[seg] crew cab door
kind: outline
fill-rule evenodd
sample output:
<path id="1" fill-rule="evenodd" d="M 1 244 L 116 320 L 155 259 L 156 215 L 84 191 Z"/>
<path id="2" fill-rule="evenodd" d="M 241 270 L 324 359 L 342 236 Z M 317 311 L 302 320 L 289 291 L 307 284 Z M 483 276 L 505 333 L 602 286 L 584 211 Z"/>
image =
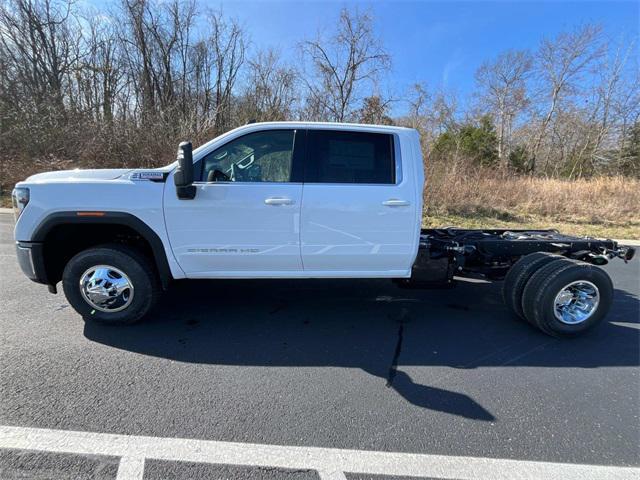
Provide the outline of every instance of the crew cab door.
<path id="1" fill-rule="evenodd" d="M 227 277 L 258 277 L 281 276 L 302 270 L 299 236 L 299 222 L 302 192 L 302 185 L 299 170 L 300 161 L 297 144 L 300 136 L 295 130 L 279 130 L 267 129 L 246 134 L 231 140 L 194 163 L 197 189 L 195 199 L 180 201 L 170 187 L 166 189 L 164 202 L 166 226 L 172 249 L 179 264 L 188 278 Z"/>
<path id="2" fill-rule="evenodd" d="M 309 129 L 307 135 L 307 151 L 301 220 L 302 257 L 305 273 L 315 276 L 356 277 L 400 277 L 408 275 L 417 251 L 419 238 L 421 201 L 417 200 L 415 174 L 402 159 L 399 135 L 388 133 L 336 130 Z"/>

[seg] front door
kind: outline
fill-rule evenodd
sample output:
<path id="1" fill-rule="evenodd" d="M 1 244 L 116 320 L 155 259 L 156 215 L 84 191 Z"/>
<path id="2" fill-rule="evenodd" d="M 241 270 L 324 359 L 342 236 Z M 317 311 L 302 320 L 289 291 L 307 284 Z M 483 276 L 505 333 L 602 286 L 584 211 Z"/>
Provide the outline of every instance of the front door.
<path id="1" fill-rule="evenodd" d="M 299 161 L 295 152 L 296 130 L 265 130 L 247 134 L 231 140 L 195 163 L 197 192 L 194 200 L 179 200 L 173 191 L 172 178 L 168 179 L 164 202 L 166 226 L 172 248 L 179 264 L 189 278 L 224 277 L 260 277 L 281 276 L 302 270 L 299 235 L 299 224 L 303 185 L 296 177 L 294 165 Z"/>

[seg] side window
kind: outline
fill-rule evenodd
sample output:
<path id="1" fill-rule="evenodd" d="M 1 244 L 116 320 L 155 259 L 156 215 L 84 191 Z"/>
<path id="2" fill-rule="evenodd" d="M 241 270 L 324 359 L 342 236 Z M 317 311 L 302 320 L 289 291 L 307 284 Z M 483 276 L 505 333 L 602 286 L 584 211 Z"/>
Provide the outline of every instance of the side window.
<path id="1" fill-rule="evenodd" d="M 248 134 L 231 141 L 207 155 L 202 163 L 202 182 L 289 182 L 291 178 L 295 130 L 266 130 Z"/>
<path id="2" fill-rule="evenodd" d="M 306 167 L 305 182 L 314 183 L 338 183 L 395 184 L 395 167 L 393 141 L 393 136 L 389 134 L 341 131 L 319 130 L 308 130 L 308 163 Z"/>

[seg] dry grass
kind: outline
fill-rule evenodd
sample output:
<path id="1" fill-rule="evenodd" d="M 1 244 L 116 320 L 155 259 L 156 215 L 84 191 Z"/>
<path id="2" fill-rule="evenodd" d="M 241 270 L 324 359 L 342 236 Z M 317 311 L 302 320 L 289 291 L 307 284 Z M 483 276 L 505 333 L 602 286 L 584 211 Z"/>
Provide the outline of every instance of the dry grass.
<path id="1" fill-rule="evenodd" d="M 611 222 L 598 224 L 568 222 L 548 217 L 530 215 L 525 217 L 517 217 L 507 220 L 484 216 L 466 216 L 451 214 L 437 214 L 433 215 L 424 215 L 423 220 L 423 227 L 435 228 L 445 226 L 453 226 L 465 228 L 532 229 L 555 229 L 563 233 L 580 236 L 588 236 L 600 238 L 640 240 L 640 222 L 622 223 Z"/>
<path id="2" fill-rule="evenodd" d="M 471 227 L 536 228 L 555 228 L 573 234 L 640 239 L 640 180 L 621 177 L 604 177 L 573 181 L 500 175 L 494 172 L 479 170 L 464 172 L 430 168 L 431 174 L 427 179 L 427 186 L 425 190 L 425 225 L 432 226 L 446 224 Z"/>

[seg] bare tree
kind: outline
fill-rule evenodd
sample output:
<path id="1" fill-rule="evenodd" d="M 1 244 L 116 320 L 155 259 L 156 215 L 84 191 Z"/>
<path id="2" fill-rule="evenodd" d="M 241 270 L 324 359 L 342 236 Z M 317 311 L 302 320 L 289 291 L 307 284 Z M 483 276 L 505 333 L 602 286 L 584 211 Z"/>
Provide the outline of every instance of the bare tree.
<path id="1" fill-rule="evenodd" d="M 581 133 L 583 138 L 580 146 L 575 149 L 572 156 L 571 169 L 567 175 L 571 178 L 575 176 L 581 177 L 587 169 L 594 172 L 599 164 L 605 165 L 613 162 L 611 157 L 615 147 L 615 140 L 611 138 L 621 134 L 615 131 L 615 121 L 612 117 L 617 99 L 626 96 L 623 81 L 623 74 L 629 58 L 635 48 L 632 42 L 626 48 L 619 48 L 614 52 L 612 57 L 604 56 L 598 63 L 594 80 L 590 90 L 590 100 L 583 112 L 584 126 L 575 130 Z"/>
<path id="2" fill-rule="evenodd" d="M 508 157 L 511 147 L 511 133 L 513 124 L 516 117 L 528 104 L 526 82 L 532 68 L 532 58 L 530 53 L 526 51 L 509 50 L 499 55 L 494 61 L 483 63 L 476 72 L 476 81 L 479 87 L 479 99 L 482 104 L 481 108 L 490 112 L 497 122 L 498 146 L 498 155 L 500 166 L 505 170 L 508 166 Z"/>
<path id="3" fill-rule="evenodd" d="M 74 69 L 75 83 L 69 96 L 71 102 L 76 104 L 78 109 L 91 112 L 95 121 L 112 124 L 118 96 L 124 87 L 123 80 L 125 76 L 123 58 L 115 27 L 112 23 L 99 16 L 87 15 L 85 21 L 87 25 L 82 34 L 81 42 L 75 47 L 78 51 L 78 63 Z"/>
<path id="4" fill-rule="evenodd" d="M 241 98 L 239 107 L 242 111 L 242 121 L 254 120 L 259 121 L 270 121 L 287 120 L 292 117 L 298 98 L 297 87 L 298 73 L 294 67 L 282 64 L 277 51 L 271 50 L 259 51 L 248 63 L 249 72 L 248 81 Z"/>
<path id="5" fill-rule="evenodd" d="M 357 111 L 357 118 L 358 122 L 366 124 L 372 124 L 393 125 L 394 123 L 393 119 L 389 116 L 389 110 L 392 100 L 384 100 L 378 95 L 372 95 L 364 99 L 362 108 Z"/>
<path id="6" fill-rule="evenodd" d="M 125 49 L 128 53 L 130 66 L 136 73 L 134 78 L 141 96 L 141 103 L 143 119 L 153 117 L 157 114 L 173 118 L 177 110 L 185 115 L 189 64 L 187 63 L 190 47 L 191 38 L 190 33 L 196 12 L 194 0 L 185 1 L 173 0 L 172 2 L 159 4 L 146 0 L 125 0 L 124 6 L 127 16 L 125 40 L 130 48 Z"/>
<path id="7" fill-rule="evenodd" d="M 431 111 L 430 106 L 433 96 L 426 85 L 427 84 L 417 83 L 412 85 L 409 91 L 407 101 L 409 107 L 407 116 L 408 126 L 419 130 L 426 130 L 424 123 L 424 119 L 427 118 Z"/>
<path id="8" fill-rule="evenodd" d="M 579 81 L 593 63 L 605 53 L 601 40 L 601 26 L 588 24 L 575 29 L 567 33 L 562 33 L 553 39 L 544 39 L 537 53 L 536 68 L 541 85 L 540 97 L 547 103 L 547 107 L 542 109 L 540 117 L 534 120 L 538 125 L 531 144 L 529 168 L 532 172 L 536 170 L 540 148 L 547 133 L 549 126 L 561 103 L 566 97 L 577 93 Z M 545 171 L 548 166 L 550 157 L 548 155 L 545 164 Z"/>
<path id="9" fill-rule="evenodd" d="M 127 54 L 128 65 L 135 83 L 138 100 L 141 108 L 142 118 L 153 115 L 156 102 L 155 95 L 152 53 L 149 36 L 146 17 L 147 9 L 147 0 L 123 0 L 126 17 L 125 27 L 131 35 L 123 36 L 126 43 L 124 50 Z"/>
<path id="10" fill-rule="evenodd" d="M 408 104 L 408 115 L 400 120 L 401 124 L 419 130 L 423 151 L 428 152 L 438 136 L 448 131 L 455 131 L 459 128 L 458 115 L 459 117 L 458 97 L 454 92 L 441 89 L 431 90 L 425 83 L 419 83 L 412 86 L 406 96 L 405 100 Z"/>
<path id="11" fill-rule="evenodd" d="M 246 53 L 246 41 L 243 33 L 239 25 L 236 21 L 227 22 L 220 11 L 209 15 L 208 22 L 211 33 L 208 39 L 208 44 L 212 51 L 215 67 L 214 90 L 215 104 L 214 125 L 217 132 L 221 132 L 228 128 L 230 119 L 232 95 L 240 69 L 244 62 Z"/>
<path id="12" fill-rule="evenodd" d="M 77 42 L 77 33 L 72 31 L 67 20 L 70 14 L 70 6 L 51 0 L 13 0 L 15 1 L 0 4 L 0 46 L 3 56 L 9 60 L 14 78 L 19 81 L 22 92 L 39 105 L 46 108 L 51 106 L 60 112 L 64 112 L 64 82 L 77 58 L 73 56 L 72 45 Z"/>
<path id="13" fill-rule="evenodd" d="M 356 103 L 360 100 L 360 89 L 366 84 L 370 84 L 376 80 L 380 74 L 390 68 L 390 58 L 373 32 L 372 19 L 369 13 L 352 13 L 345 9 L 340 12 L 337 32 L 330 38 L 304 42 L 302 46 L 304 55 L 309 59 L 315 78 L 306 82 L 309 92 L 308 104 L 313 116 L 319 115 L 333 121 L 342 122 L 348 119 L 353 115 Z"/>

